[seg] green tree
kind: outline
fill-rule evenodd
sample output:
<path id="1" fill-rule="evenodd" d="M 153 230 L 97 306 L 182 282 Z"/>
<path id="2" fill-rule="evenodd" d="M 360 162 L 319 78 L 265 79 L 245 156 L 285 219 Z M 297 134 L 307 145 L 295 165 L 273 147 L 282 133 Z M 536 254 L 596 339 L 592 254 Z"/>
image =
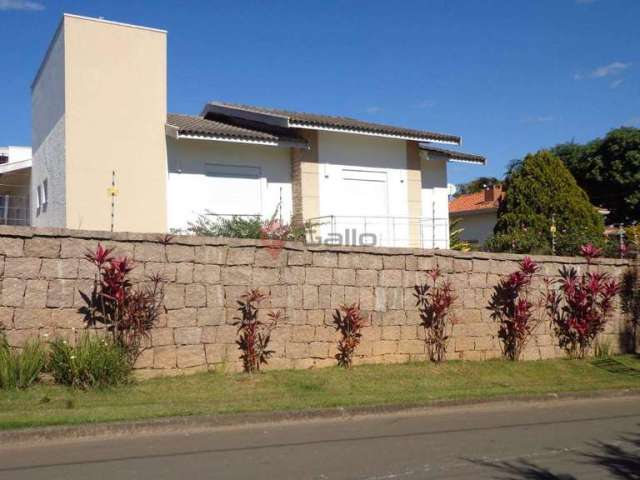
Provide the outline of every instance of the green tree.
<path id="1" fill-rule="evenodd" d="M 602 217 L 591 204 L 585 192 L 579 187 L 571 174 L 558 157 L 550 152 L 544 150 L 527 156 L 520 162 L 514 163 L 508 172 L 505 181 L 506 195 L 498 210 L 498 217 L 493 236 L 487 242 L 487 247 L 494 251 L 508 251 L 520 253 L 552 253 L 552 235 L 551 228 L 554 221 L 556 228 L 556 253 L 562 255 L 576 255 L 581 245 L 590 242 L 596 245 L 602 245 L 604 226 Z"/>
<path id="2" fill-rule="evenodd" d="M 458 185 L 458 188 L 454 196 L 459 196 L 465 194 L 476 193 L 484 190 L 485 186 L 495 186 L 502 185 L 503 181 L 495 177 L 485 177 L 483 176 L 466 183 Z"/>
<path id="3" fill-rule="evenodd" d="M 602 139 L 596 139 L 584 145 L 573 142 L 558 145 L 551 150 L 561 159 L 574 176 L 577 182 L 587 193 L 592 203 L 606 208 L 612 212 L 607 216 L 610 223 L 640 221 L 640 129 L 631 127 L 622 127 L 611 131 Z"/>

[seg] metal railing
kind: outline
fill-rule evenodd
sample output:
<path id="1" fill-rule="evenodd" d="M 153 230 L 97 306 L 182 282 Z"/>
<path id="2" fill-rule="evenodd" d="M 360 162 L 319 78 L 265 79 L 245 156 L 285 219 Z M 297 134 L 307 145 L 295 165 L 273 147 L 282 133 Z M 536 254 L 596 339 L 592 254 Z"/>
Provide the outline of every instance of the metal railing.
<path id="1" fill-rule="evenodd" d="M 10 195 L 4 195 L 0 194 L 0 225 L 25 226 L 30 224 L 29 198 Z"/>
<path id="2" fill-rule="evenodd" d="M 312 232 L 308 241 L 314 243 L 319 243 L 345 245 L 371 245 L 390 247 L 449 248 L 449 218 L 413 217 L 367 216 L 350 216 L 328 215 L 309 219 L 313 225 Z"/>

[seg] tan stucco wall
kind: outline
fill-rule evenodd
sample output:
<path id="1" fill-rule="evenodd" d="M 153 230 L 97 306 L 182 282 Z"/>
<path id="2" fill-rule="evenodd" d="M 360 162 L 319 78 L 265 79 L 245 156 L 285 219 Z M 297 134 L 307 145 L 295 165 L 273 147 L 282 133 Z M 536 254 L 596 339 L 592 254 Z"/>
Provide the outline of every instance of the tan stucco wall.
<path id="1" fill-rule="evenodd" d="M 408 215 L 410 218 L 417 219 L 422 217 L 422 193 L 421 164 L 418 143 L 411 141 L 406 141 L 407 157 L 407 183 Z M 409 222 L 409 247 L 421 247 L 421 225 L 415 221 Z"/>
<path id="2" fill-rule="evenodd" d="M 64 21 L 66 113 L 66 228 L 109 230 L 111 223 L 111 200 L 107 190 L 111 185 L 112 171 L 115 171 L 118 191 L 115 210 L 115 230 L 161 232 L 167 229 L 166 196 L 166 146 L 164 128 L 166 117 L 166 32 L 65 15 Z"/>
<path id="3" fill-rule="evenodd" d="M 296 221 L 304 221 L 320 216 L 319 177 L 318 150 L 319 146 L 318 137 L 318 132 L 313 130 L 301 130 L 298 134 L 308 142 L 309 149 L 291 148 L 291 164 L 293 207 L 293 214 Z"/>

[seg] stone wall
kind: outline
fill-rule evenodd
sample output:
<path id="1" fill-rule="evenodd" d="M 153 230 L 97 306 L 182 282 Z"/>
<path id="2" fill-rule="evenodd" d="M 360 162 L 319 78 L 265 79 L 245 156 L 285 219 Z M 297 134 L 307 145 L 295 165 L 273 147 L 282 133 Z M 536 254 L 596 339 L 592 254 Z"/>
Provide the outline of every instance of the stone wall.
<path id="1" fill-rule="evenodd" d="M 362 309 L 371 312 L 372 325 L 365 329 L 362 342 L 357 351 L 357 362 L 398 362 L 424 358 L 423 337 L 413 295 L 413 285 L 426 279 L 426 271 L 437 266 L 452 280 L 458 295 L 448 357 L 452 359 L 481 360 L 500 356 L 500 346 L 496 337 L 497 327 L 486 309 L 493 287 L 502 275 L 512 272 L 521 256 L 506 254 L 467 253 L 434 250 L 351 247 L 308 246 L 296 243 L 273 245 L 260 241 L 181 236 L 171 238 L 160 235 L 0 227 L 0 270 L 3 274 L 0 315 L 10 343 L 18 347 L 30 336 L 73 338 L 84 325 L 78 309 L 84 305 L 81 292 L 91 292 L 95 269 L 83 256 L 99 242 L 135 259 L 134 279 L 142 280 L 151 273 L 160 272 L 167 278 L 165 304 L 167 311 L 153 331 L 149 346 L 141 356 L 137 367 L 149 373 L 216 368 L 239 369 L 236 327 L 232 326 L 237 298 L 250 286 L 259 287 L 272 295 L 265 307 L 284 310 L 286 317 L 273 333 L 271 347 L 276 353 L 269 363 L 270 368 L 302 368 L 335 365 L 336 335 L 332 323 L 332 310 L 342 303 L 360 302 Z M 562 356 L 546 320 L 540 326 L 525 353 L 526 360 Z M 586 267 L 582 259 L 557 257 L 534 257 L 542 267 L 535 285 L 541 286 L 542 275 L 556 275 L 562 264 L 575 264 L 582 270 Z M 606 334 L 613 348 L 619 348 L 626 323 L 618 308 Z M 619 277 L 628 269 L 627 261 L 606 259 L 593 266 Z"/>

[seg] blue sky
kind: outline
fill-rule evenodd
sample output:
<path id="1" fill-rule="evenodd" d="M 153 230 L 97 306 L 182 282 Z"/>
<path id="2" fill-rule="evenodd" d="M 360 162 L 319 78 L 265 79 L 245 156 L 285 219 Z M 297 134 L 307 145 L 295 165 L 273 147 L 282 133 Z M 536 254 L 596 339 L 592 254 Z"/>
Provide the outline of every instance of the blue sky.
<path id="1" fill-rule="evenodd" d="M 0 0 L 0 27 L 2 32 L 0 98 L 0 145 L 30 144 L 30 84 L 63 12 L 168 29 L 169 111 L 198 114 L 205 102 L 213 99 L 340 115 L 460 135 L 465 151 L 487 155 L 488 166 L 451 165 L 450 181 L 457 183 L 482 175 L 501 176 L 510 160 L 543 147 L 567 140 L 586 141 L 621 125 L 640 125 L 640 0 L 537 0 L 327 1 L 172 1 L 110 0 L 104 1 Z"/>

